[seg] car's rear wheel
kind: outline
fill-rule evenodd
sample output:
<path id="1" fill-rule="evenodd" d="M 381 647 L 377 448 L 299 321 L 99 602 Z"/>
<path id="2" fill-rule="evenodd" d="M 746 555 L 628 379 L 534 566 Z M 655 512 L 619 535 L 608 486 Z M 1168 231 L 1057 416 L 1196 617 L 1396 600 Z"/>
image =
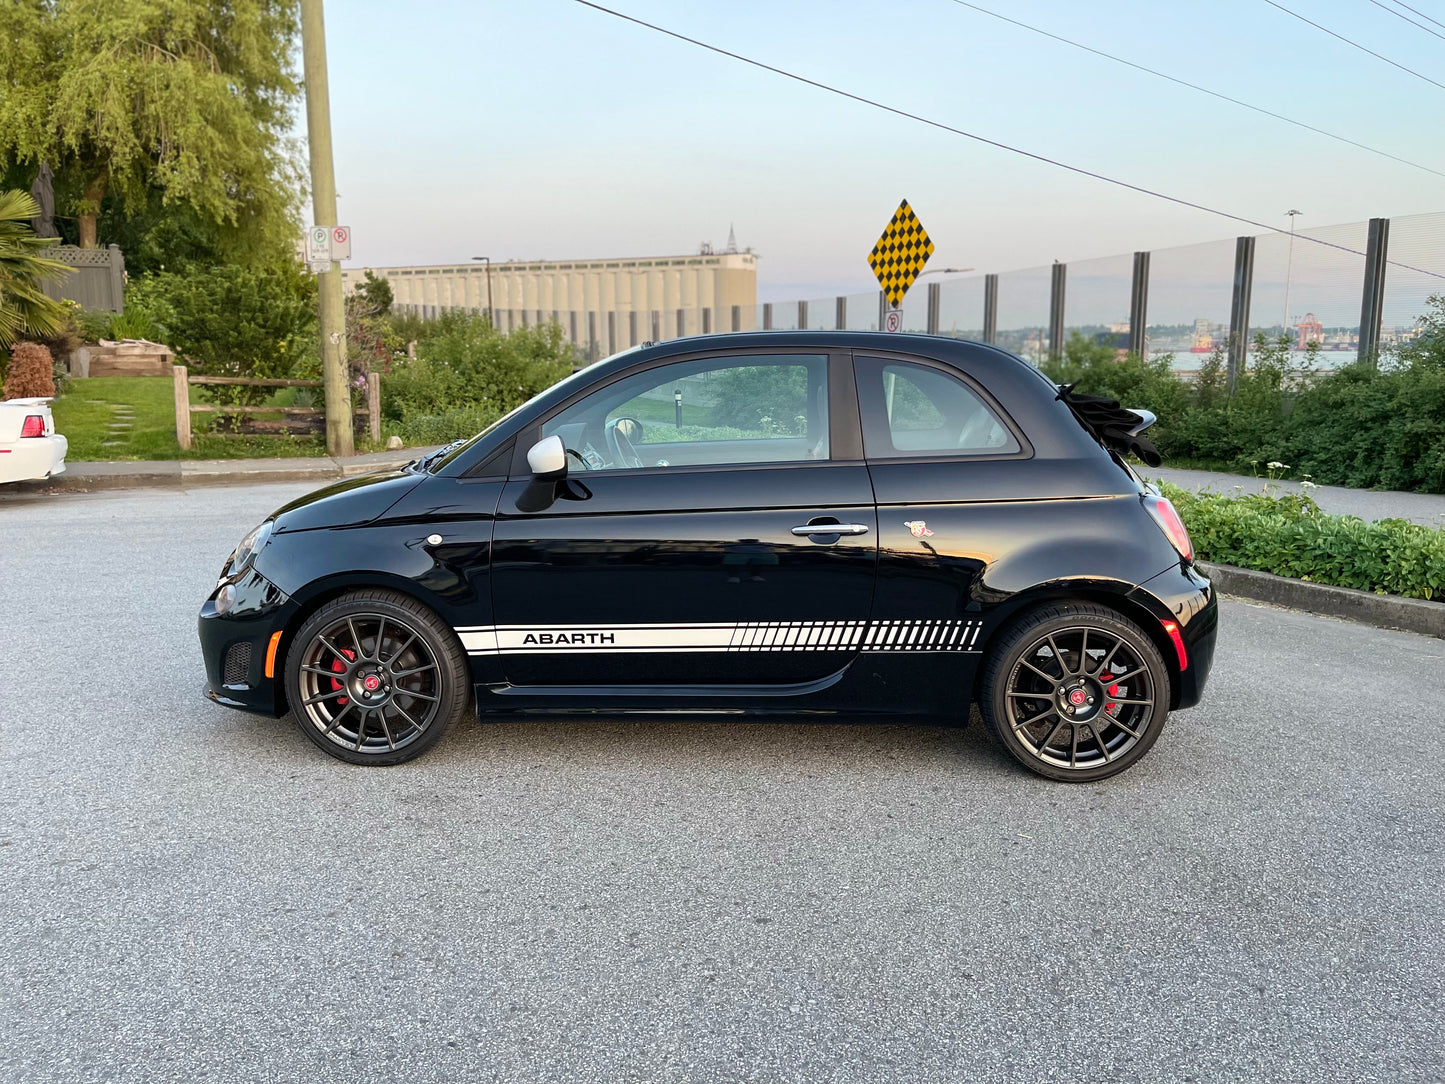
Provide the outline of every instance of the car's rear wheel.
<path id="1" fill-rule="evenodd" d="M 349 593 L 323 605 L 298 630 L 287 653 L 286 692 L 292 713 L 303 733 L 328 754 L 353 764 L 394 765 L 414 758 L 433 746 L 467 709 L 470 692 L 465 655 L 452 629 L 427 607 L 401 593 L 381 590 Z"/>
<path id="2" fill-rule="evenodd" d="M 1135 623 L 1117 612 L 1093 603 L 1063 602 L 1034 609 L 1020 617 L 993 648 L 981 678 L 980 711 L 993 736 L 1025 767 L 1052 780 L 1087 782 L 1115 775 L 1137 762 L 1157 739 L 1167 717 L 1170 698 L 1170 678 L 1157 647 Z"/>

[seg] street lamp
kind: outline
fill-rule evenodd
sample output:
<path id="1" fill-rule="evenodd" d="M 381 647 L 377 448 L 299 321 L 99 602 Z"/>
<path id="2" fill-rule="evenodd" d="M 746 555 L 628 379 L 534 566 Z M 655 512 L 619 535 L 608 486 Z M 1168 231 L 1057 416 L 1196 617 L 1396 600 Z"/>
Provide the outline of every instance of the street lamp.
<path id="1" fill-rule="evenodd" d="M 486 268 L 487 290 L 487 302 L 489 321 L 490 326 L 495 329 L 496 325 L 495 316 L 493 309 L 491 277 L 490 272 L 490 258 L 487 256 L 473 256 L 472 259 L 476 261 L 484 262 Z"/>
<path id="2" fill-rule="evenodd" d="M 1289 302 L 1292 265 L 1292 255 L 1295 225 L 1295 217 L 1304 212 L 1296 209 L 1292 209 L 1285 212 L 1289 219 L 1290 231 L 1287 265 L 1285 303 L 1283 332 L 1287 337 L 1289 333 Z"/>

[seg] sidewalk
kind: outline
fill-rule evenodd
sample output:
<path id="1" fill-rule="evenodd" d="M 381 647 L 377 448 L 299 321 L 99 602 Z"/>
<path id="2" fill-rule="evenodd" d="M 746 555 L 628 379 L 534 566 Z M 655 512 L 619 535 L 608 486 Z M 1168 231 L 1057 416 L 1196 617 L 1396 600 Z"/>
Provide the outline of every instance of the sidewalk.
<path id="1" fill-rule="evenodd" d="M 64 473 L 45 481 L 15 483 L 0 489 L 0 496 L 45 493 L 75 492 L 144 487 L 185 487 L 221 484 L 260 484 L 285 481 L 330 481 L 378 470 L 399 467 L 434 450 L 434 446 L 345 457 L 312 457 L 245 459 L 100 462 L 69 462 Z"/>
<path id="2" fill-rule="evenodd" d="M 1353 515 L 1367 521 L 1386 518 L 1400 518 L 1431 527 L 1445 528 L 1445 495 L 1355 489 L 1335 486 L 1319 486 L 1309 492 L 1323 511 L 1334 514 Z M 1147 479 L 1166 481 L 1189 490 L 1207 489 L 1226 495 L 1234 495 L 1237 486 L 1243 493 L 1260 493 L 1273 486 L 1280 494 L 1301 492 L 1301 483 L 1205 471 L 1159 468 L 1142 468 L 1140 474 Z"/>

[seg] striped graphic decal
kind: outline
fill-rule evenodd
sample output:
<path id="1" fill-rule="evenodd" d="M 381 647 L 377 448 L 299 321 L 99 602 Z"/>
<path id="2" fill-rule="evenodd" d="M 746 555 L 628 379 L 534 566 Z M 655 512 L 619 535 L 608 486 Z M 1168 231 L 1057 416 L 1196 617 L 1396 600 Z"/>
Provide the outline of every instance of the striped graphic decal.
<path id="1" fill-rule="evenodd" d="M 930 619 L 902 619 L 873 621 L 836 620 L 773 622 L 582 625 L 543 624 L 460 627 L 456 630 L 466 650 L 472 655 L 661 652 L 857 652 L 973 652 L 982 627 L 978 620 Z"/>

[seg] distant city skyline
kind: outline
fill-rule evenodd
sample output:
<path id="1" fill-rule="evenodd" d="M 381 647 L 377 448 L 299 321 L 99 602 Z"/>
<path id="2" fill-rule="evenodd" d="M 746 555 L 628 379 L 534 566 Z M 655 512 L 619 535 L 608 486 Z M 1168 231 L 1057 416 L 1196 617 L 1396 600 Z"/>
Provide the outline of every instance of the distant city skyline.
<path id="1" fill-rule="evenodd" d="M 731 225 L 740 245 L 758 252 L 759 300 L 822 297 L 871 289 L 866 253 L 900 198 L 908 198 L 938 245 L 931 265 L 1003 270 L 1221 239 L 1256 230 L 1118 189 L 919 125 L 687 46 L 563 0 L 517 5 L 447 2 L 410 8 L 404 20 L 376 0 L 353 0 L 326 10 L 341 215 L 354 231 L 355 266 L 462 262 L 475 255 L 532 260 L 695 251 L 704 240 L 722 248 Z M 879 20 L 876 4 L 836 3 L 677 5 L 654 0 L 617 0 L 619 10 L 819 80 L 1053 157 L 1255 219 L 1287 226 L 1286 208 L 1301 208 L 1300 229 L 1445 209 L 1445 181 L 1038 38 L 946 0 L 908 0 Z M 1057 0 L 1010 0 L 1006 14 L 1443 169 L 1440 144 L 1423 136 L 1419 118 L 1438 112 L 1444 93 L 1311 30 L 1254 0 L 1218 0 L 1207 13 L 1125 0 L 1084 8 Z M 1299 0 L 1305 13 L 1406 64 L 1439 71 L 1438 43 L 1366 4 Z"/>

